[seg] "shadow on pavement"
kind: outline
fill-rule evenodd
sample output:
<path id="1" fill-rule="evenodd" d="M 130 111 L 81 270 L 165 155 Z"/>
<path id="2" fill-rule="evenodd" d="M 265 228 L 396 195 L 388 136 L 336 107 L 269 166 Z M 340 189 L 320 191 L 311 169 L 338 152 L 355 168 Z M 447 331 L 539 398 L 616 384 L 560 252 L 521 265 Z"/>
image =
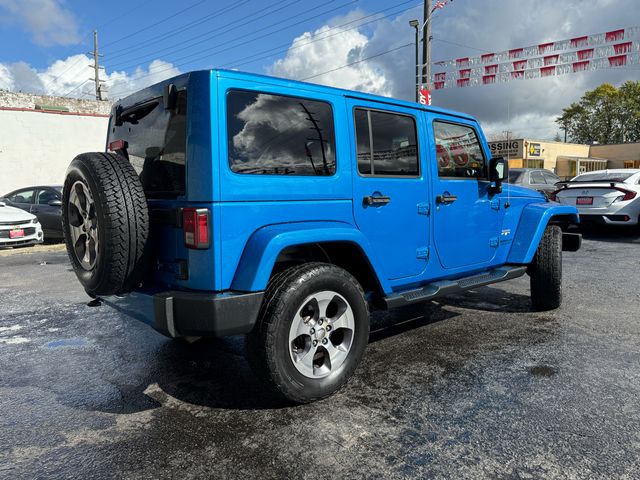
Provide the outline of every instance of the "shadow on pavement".
<path id="1" fill-rule="evenodd" d="M 582 233 L 584 240 L 590 240 L 615 243 L 640 243 L 640 227 L 630 227 L 599 225 L 581 225 L 579 228 L 570 230 L 573 232 Z"/>

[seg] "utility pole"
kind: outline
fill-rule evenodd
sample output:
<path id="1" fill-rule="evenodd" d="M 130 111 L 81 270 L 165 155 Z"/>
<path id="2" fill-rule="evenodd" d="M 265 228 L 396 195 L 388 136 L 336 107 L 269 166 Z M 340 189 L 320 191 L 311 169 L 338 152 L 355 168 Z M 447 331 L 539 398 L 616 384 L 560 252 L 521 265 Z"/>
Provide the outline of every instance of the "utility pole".
<path id="1" fill-rule="evenodd" d="M 424 23 L 423 28 L 423 42 L 422 57 L 423 61 L 422 80 L 422 84 L 426 85 L 427 89 L 431 89 L 429 87 L 431 71 L 431 47 L 430 43 L 431 37 L 431 25 L 430 18 L 432 6 L 431 0 L 424 0 L 424 6 L 423 19 Z"/>
<path id="2" fill-rule="evenodd" d="M 94 78 L 89 79 L 95 81 L 95 92 L 96 100 L 103 101 L 102 91 L 102 87 L 99 72 L 100 68 L 104 68 L 99 65 L 99 57 L 104 55 L 99 54 L 98 47 L 98 33 L 95 29 L 93 33 L 94 43 L 94 47 L 93 52 L 89 52 L 90 55 L 93 55 L 94 61 L 94 65 L 88 65 L 94 69 Z"/>
<path id="3" fill-rule="evenodd" d="M 415 101 L 418 102 L 419 100 L 420 69 L 419 62 L 419 28 L 420 22 L 416 19 L 409 21 L 410 26 L 415 28 L 415 73 L 413 85 L 415 93 Z"/>

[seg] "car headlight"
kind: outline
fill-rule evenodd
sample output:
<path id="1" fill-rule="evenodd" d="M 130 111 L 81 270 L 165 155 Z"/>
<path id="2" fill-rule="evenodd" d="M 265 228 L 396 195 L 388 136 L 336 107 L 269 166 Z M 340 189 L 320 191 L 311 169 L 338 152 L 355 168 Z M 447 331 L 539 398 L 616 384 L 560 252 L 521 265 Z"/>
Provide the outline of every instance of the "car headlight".
<path id="1" fill-rule="evenodd" d="M 34 224 L 38 224 L 39 222 L 37 218 L 33 218 L 31 223 Z"/>

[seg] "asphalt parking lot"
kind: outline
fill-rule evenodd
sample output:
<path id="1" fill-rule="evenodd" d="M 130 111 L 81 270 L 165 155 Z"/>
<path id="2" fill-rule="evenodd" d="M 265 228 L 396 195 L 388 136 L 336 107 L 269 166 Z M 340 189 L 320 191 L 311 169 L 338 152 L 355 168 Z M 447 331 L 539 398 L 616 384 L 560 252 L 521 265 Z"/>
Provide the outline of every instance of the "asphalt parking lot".
<path id="1" fill-rule="evenodd" d="M 241 339 L 234 338 L 186 344 L 166 339 L 145 325 L 104 307 L 90 307 L 62 251 L 0 255 L 0 478 L 10 478 L 402 478 L 640 478 L 640 233 L 636 231 L 591 231 L 579 252 L 564 254 L 565 303 L 561 309 L 546 313 L 530 312 L 527 277 L 391 314 L 374 314 L 368 354 L 350 384 L 336 396 L 308 406 L 286 406 L 265 394 L 247 366 Z"/>

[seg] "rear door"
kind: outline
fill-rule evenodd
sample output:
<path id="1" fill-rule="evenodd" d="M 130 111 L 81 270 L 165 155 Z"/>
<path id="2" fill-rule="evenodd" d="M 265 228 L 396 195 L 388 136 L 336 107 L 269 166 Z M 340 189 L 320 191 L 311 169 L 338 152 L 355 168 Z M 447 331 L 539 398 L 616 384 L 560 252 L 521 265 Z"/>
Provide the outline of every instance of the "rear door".
<path id="1" fill-rule="evenodd" d="M 427 176 L 421 158 L 426 150 L 418 128 L 418 118 L 414 110 L 403 108 L 381 108 L 379 104 L 349 99 L 348 104 L 353 121 L 350 125 L 356 162 L 353 166 L 353 204 L 355 221 L 358 227 L 367 237 L 384 271 L 384 275 L 391 280 L 416 276 L 423 272 L 427 264 L 429 223 Z"/>
<path id="2" fill-rule="evenodd" d="M 490 183 L 487 179 L 485 166 L 488 162 L 487 148 L 475 123 L 467 120 L 438 114 L 428 126 L 433 141 L 432 152 L 434 179 L 435 211 L 433 217 L 435 246 L 442 266 L 446 269 L 454 269 L 464 267 L 481 267 L 491 262 L 498 248 L 504 214 L 504 205 L 499 195 L 494 195 L 489 191 Z"/>
<path id="3" fill-rule="evenodd" d="M 34 203 L 35 193 L 35 189 L 29 188 L 30 189 L 25 189 L 14 192 L 7 197 L 8 202 L 10 205 L 24 210 L 30 212 L 32 208 Z"/>

